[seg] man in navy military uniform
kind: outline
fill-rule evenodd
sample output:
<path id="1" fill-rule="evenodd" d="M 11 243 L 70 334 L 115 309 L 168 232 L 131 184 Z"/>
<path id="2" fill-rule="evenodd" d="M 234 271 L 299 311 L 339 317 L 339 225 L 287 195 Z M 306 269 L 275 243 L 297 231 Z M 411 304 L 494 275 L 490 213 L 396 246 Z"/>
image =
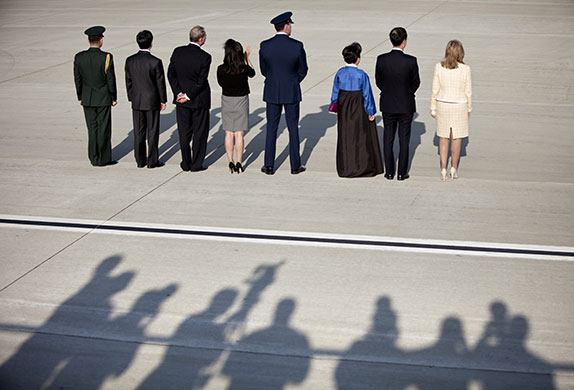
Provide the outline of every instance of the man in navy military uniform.
<path id="1" fill-rule="evenodd" d="M 112 55 L 101 50 L 103 43 L 103 34 L 106 29 L 102 26 L 95 26 L 85 30 L 90 46 L 88 50 L 77 53 L 74 59 L 74 75 L 77 97 L 83 108 L 88 131 L 88 155 L 92 166 L 104 166 L 118 163 L 112 160 L 111 149 L 111 106 L 115 106 L 117 102 L 117 91 L 113 59 Z"/>
<path id="2" fill-rule="evenodd" d="M 289 135 L 289 144 L 291 173 L 296 174 L 304 172 L 306 168 L 302 166 L 299 150 L 299 139 L 298 126 L 300 111 L 301 92 L 300 83 L 306 76 L 308 69 L 305 51 L 301 42 L 290 37 L 292 28 L 292 12 L 285 12 L 270 21 L 275 27 L 277 33 L 274 37 L 261 42 L 259 51 L 261 72 L 265 79 L 263 99 L 266 103 L 267 126 L 264 164 L 262 172 L 270 175 L 274 173 L 274 165 L 276 150 L 276 137 L 282 109 L 285 108 L 285 114 Z"/>

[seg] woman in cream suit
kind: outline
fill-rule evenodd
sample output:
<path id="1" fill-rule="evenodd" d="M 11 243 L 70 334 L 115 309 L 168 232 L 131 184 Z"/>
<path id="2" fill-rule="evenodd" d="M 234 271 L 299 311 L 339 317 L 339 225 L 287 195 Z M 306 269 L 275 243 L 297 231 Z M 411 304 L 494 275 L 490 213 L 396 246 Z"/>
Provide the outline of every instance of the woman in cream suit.
<path id="1" fill-rule="evenodd" d="M 441 167 L 441 180 L 445 181 L 447 177 L 447 166 L 449 143 L 451 143 L 451 164 L 450 177 L 454 179 L 458 178 L 457 171 L 462 141 L 463 138 L 468 136 L 468 120 L 472 108 L 471 99 L 471 78 L 470 67 L 463 62 L 464 50 L 460 40 L 451 40 L 446 47 L 444 60 L 437 64 L 436 63 L 432 87 L 431 106 L 431 116 L 437 119 L 437 134 L 440 140 L 439 146 Z"/>

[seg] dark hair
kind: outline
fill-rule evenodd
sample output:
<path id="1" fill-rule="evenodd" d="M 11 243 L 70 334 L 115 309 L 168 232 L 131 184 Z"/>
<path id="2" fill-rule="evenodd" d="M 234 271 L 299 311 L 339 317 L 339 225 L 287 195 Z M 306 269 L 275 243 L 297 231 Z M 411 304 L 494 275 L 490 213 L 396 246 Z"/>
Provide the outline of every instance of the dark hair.
<path id="1" fill-rule="evenodd" d="M 279 23 L 274 25 L 275 28 L 277 32 L 282 31 L 287 24 L 289 24 L 289 20 L 286 21 L 281 23 Z"/>
<path id="2" fill-rule="evenodd" d="M 407 39 L 407 31 L 402 27 L 394 27 L 389 34 L 390 39 L 393 46 L 396 47 L 401 45 L 403 41 Z"/>
<path id="3" fill-rule="evenodd" d="M 153 39 L 153 35 L 150 31 L 146 30 L 143 30 L 138 33 L 136 37 L 136 41 L 140 49 L 149 49 L 151 46 Z"/>
<path id="4" fill-rule="evenodd" d="M 223 69 L 226 73 L 237 74 L 241 72 L 245 63 L 245 59 L 242 45 L 239 42 L 232 39 L 228 39 L 224 45 L 224 50 Z"/>
<path id="5" fill-rule="evenodd" d="M 98 43 L 103 36 L 101 35 L 89 35 L 88 38 L 90 44 L 94 44 Z"/>
<path id="6" fill-rule="evenodd" d="M 343 49 L 342 53 L 344 60 L 347 64 L 354 64 L 360 57 L 362 50 L 362 48 L 360 44 L 356 42 L 353 42 L 353 43 L 347 46 Z"/>

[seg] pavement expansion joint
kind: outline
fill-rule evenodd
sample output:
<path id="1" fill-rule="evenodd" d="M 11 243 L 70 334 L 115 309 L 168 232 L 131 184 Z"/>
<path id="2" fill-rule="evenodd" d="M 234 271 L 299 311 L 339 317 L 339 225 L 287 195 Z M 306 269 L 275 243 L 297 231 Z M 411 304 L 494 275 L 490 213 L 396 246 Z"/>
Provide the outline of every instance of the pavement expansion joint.
<path id="1" fill-rule="evenodd" d="M 462 254 L 480 256 L 515 257 L 574 262 L 574 247 L 532 245 L 444 240 L 415 239 L 394 237 L 362 236 L 340 234 L 276 231 L 268 230 L 238 229 L 198 226 L 155 224 L 112 221 L 95 221 L 74 219 L 0 215 L 0 225 L 17 227 L 69 231 L 85 231 L 89 233 L 135 235 L 147 235 L 185 239 L 225 240 L 294 245 L 338 247 L 353 249 L 386 250 L 414 252 L 434 252 L 450 254 Z"/>

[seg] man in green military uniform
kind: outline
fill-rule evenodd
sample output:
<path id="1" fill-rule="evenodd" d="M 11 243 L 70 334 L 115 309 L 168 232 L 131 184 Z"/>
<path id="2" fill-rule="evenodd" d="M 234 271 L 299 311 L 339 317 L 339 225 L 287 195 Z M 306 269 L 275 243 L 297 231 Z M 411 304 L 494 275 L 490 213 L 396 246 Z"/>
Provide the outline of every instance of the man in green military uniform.
<path id="1" fill-rule="evenodd" d="M 76 90 L 79 103 L 83 106 L 85 118 L 88 130 L 88 155 L 92 166 L 104 166 L 118 163 L 112 160 L 111 151 L 111 106 L 117 105 L 117 95 L 113 56 L 101 50 L 103 43 L 103 33 L 106 29 L 102 26 L 94 26 L 85 31 L 90 45 L 89 49 L 76 54 L 74 61 L 74 74 Z"/>

